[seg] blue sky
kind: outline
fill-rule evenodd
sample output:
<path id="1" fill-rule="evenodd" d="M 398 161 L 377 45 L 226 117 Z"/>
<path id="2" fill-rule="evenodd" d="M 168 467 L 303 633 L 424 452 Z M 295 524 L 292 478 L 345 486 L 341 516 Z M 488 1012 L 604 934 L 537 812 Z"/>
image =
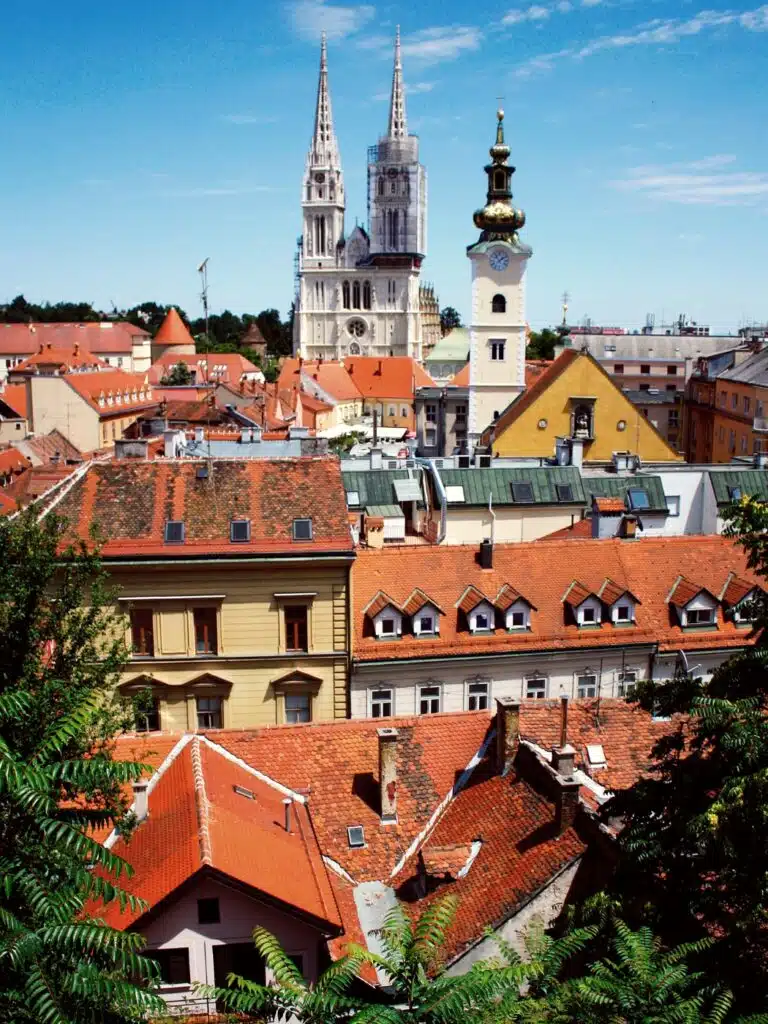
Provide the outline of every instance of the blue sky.
<path id="1" fill-rule="evenodd" d="M 30 300 L 87 299 L 107 308 L 152 299 L 199 311 L 196 266 L 208 256 L 211 308 L 250 312 L 275 305 L 285 312 L 293 294 L 293 255 L 300 228 L 300 182 L 312 125 L 320 30 L 328 31 L 331 94 L 347 184 L 347 230 L 365 216 L 365 150 L 385 130 L 394 27 L 401 23 L 410 128 L 419 134 L 429 182 L 429 245 L 424 275 L 435 283 L 441 302 L 469 312 L 469 268 L 463 249 L 477 237 L 470 215 L 484 200 L 483 166 L 493 135 L 497 96 L 503 95 L 515 173 L 515 199 L 528 213 L 524 236 L 534 249 L 528 276 L 528 318 L 535 328 L 558 321 L 561 292 L 570 292 L 570 319 L 639 326 L 649 311 L 668 320 L 682 312 L 719 330 L 768 317 L 765 281 L 768 262 L 768 5 L 626 0 L 551 0 L 517 5 L 506 0 L 336 3 L 331 0 L 136 0 L 124 2 L 8 0 L 3 5 L 4 51 L 0 69 L 0 302 L 22 291 Z"/>

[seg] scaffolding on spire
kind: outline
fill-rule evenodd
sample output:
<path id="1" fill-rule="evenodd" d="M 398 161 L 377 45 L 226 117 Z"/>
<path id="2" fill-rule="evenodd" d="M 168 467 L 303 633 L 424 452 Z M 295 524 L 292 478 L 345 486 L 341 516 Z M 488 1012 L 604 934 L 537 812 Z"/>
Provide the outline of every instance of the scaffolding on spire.
<path id="1" fill-rule="evenodd" d="M 394 64 L 388 131 L 388 137 L 402 139 L 407 138 L 407 125 L 404 88 L 403 83 L 401 53 L 400 30 L 399 24 L 396 29 Z"/>

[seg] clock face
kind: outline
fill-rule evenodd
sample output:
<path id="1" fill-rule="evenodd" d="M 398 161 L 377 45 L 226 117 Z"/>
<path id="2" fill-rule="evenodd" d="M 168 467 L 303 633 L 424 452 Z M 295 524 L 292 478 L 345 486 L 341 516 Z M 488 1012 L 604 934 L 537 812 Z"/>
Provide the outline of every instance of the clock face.
<path id="1" fill-rule="evenodd" d="M 505 249 L 498 249 L 493 249 L 489 255 L 489 263 L 492 269 L 498 271 L 503 271 L 509 266 L 509 256 Z"/>
<path id="2" fill-rule="evenodd" d="M 315 181 L 318 183 L 322 184 L 325 180 L 325 176 L 323 172 L 319 172 L 315 174 Z"/>
<path id="3" fill-rule="evenodd" d="M 396 178 L 398 173 L 397 169 L 393 167 L 390 167 L 387 172 L 389 177 L 392 179 Z"/>

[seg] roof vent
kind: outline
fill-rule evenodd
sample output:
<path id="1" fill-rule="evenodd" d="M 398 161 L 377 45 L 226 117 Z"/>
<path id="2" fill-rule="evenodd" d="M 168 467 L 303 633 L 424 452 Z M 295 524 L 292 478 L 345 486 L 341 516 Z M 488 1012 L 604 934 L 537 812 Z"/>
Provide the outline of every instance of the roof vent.
<path id="1" fill-rule="evenodd" d="M 361 848 L 365 846 L 364 827 L 361 825 L 356 825 L 347 827 L 348 839 L 349 848 Z"/>
<path id="2" fill-rule="evenodd" d="M 251 790 L 241 786 L 236 785 L 232 787 L 236 794 L 251 800 L 255 800 L 255 793 Z"/>

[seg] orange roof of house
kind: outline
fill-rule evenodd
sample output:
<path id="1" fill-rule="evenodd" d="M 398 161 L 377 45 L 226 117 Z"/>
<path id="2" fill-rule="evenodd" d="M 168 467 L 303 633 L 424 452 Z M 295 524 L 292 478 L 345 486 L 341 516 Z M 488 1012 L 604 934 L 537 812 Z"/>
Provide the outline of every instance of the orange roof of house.
<path id="1" fill-rule="evenodd" d="M 600 514 L 620 514 L 626 511 L 625 501 L 621 498 L 615 497 L 593 497 L 593 505 Z"/>
<path id="2" fill-rule="evenodd" d="M 77 323 L 48 323 L 0 324 L 0 355 L 31 355 L 38 351 L 41 344 L 50 344 L 54 347 L 71 348 L 78 344 L 90 353 L 108 355 L 116 354 L 131 355 L 135 342 L 143 342 L 150 337 L 147 331 L 127 321 L 101 321 Z"/>
<path id="3" fill-rule="evenodd" d="M 259 372 L 259 368 L 245 357 L 237 353 L 178 353 L 171 350 L 162 354 L 152 365 L 148 372 L 149 381 L 153 384 L 159 384 L 162 378 L 171 368 L 179 363 L 183 363 L 192 370 L 196 371 L 197 382 L 204 381 L 234 385 L 238 385 L 244 375 Z"/>
<path id="4" fill-rule="evenodd" d="M 364 397 L 413 401 L 416 387 L 435 386 L 435 383 L 418 362 L 410 357 L 361 357 L 346 357 L 343 365 Z"/>
<path id="5" fill-rule="evenodd" d="M 678 607 L 682 607 L 687 604 L 703 591 L 707 591 L 706 587 L 682 576 L 678 576 L 669 592 L 668 601 Z"/>
<path id="6" fill-rule="evenodd" d="M 294 800 L 291 808 L 292 830 L 287 833 L 283 825 L 285 790 L 270 784 L 245 764 L 235 762 L 224 749 L 199 736 L 188 736 L 185 743 L 153 778 L 149 798 L 150 814 L 134 831 L 129 841 L 118 838 L 111 851 L 129 861 L 135 872 L 124 888 L 154 907 L 202 869 L 215 872 L 300 912 L 322 927 L 340 931 L 341 920 L 304 801 Z M 120 912 L 119 903 L 114 903 L 103 913 L 108 924 L 126 929 L 144 915 L 140 910 Z M 236 785 L 247 791 L 252 797 L 235 792 Z"/>
<path id="7" fill-rule="evenodd" d="M 0 401 L 4 402 L 7 406 L 21 418 L 26 418 L 27 414 L 27 392 L 25 383 L 7 384 L 0 393 Z"/>
<path id="8" fill-rule="evenodd" d="M 526 360 L 525 365 L 525 388 L 530 389 L 538 379 L 551 365 L 551 361 L 541 360 Z M 470 383 L 470 364 L 468 361 L 454 376 L 448 383 L 449 386 L 468 387 Z"/>
<path id="9" fill-rule="evenodd" d="M 361 392 L 355 383 L 342 362 L 308 361 L 297 358 L 288 358 L 282 365 L 278 379 L 278 389 L 282 391 L 301 384 L 302 375 L 306 383 L 310 379 L 316 382 L 318 388 L 338 402 L 357 400 L 362 397 Z"/>
<path id="10" fill-rule="evenodd" d="M 22 373 L 40 366 L 54 366 L 66 371 L 88 367 L 95 370 L 108 367 L 108 363 L 86 351 L 77 343 L 70 347 L 54 347 L 49 343 L 41 345 L 39 351 L 11 369 L 12 374 Z"/>
<path id="11" fill-rule="evenodd" d="M 18 507 L 17 503 L 15 502 L 13 498 L 1 491 L 0 492 L 0 516 L 8 515 L 16 511 Z"/>
<path id="12" fill-rule="evenodd" d="M 0 450 L 0 474 L 4 476 L 11 473 L 15 474 L 19 474 L 32 467 L 31 461 L 23 454 L 13 447 Z"/>
<path id="13" fill-rule="evenodd" d="M 53 459 L 56 464 L 66 461 L 72 463 L 83 461 L 83 455 L 57 428 L 47 434 L 29 438 L 17 443 L 21 452 L 29 457 L 33 465 L 50 465 Z"/>
<path id="14" fill-rule="evenodd" d="M 145 409 L 156 402 L 145 374 L 129 372 L 119 369 L 92 372 L 78 372 L 65 375 L 63 379 L 103 418 Z M 112 403 L 108 402 L 111 395 Z"/>
<path id="15" fill-rule="evenodd" d="M 591 520 L 586 518 L 577 521 L 573 525 L 562 528 L 537 539 L 537 541 L 564 540 L 579 540 L 588 538 L 592 538 L 592 525 Z"/>
<path id="16" fill-rule="evenodd" d="M 330 551 L 349 552 L 353 550 L 338 459 L 329 456 L 274 459 L 212 460 L 207 480 L 196 479 L 201 459 L 172 459 L 140 462 L 114 461 L 93 464 L 57 506 L 57 511 L 69 520 L 72 533 L 87 541 L 94 526 L 105 540 L 102 549 L 104 557 L 152 555 L 179 558 L 218 554 L 238 557 L 282 551 L 304 555 Z M 230 540 L 230 521 L 237 518 L 251 519 L 251 541 L 233 544 Z M 165 543 L 165 519 L 185 521 L 184 543 Z M 312 518 L 313 540 L 293 541 L 292 528 L 294 518 Z"/>
<path id="17" fill-rule="evenodd" d="M 36 499 L 46 492 L 57 483 L 69 476 L 79 468 L 78 466 L 45 464 L 37 466 L 32 466 L 19 475 L 6 489 L 6 493 L 12 497 L 19 505 L 23 506 Z"/>
<path id="18" fill-rule="evenodd" d="M 755 589 L 754 583 L 750 581 L 733 574 L 727 581 L 720 595 L 720 600 L 728 606 L 733 606 L 737 604 Z"/>
<path id="19" fill-rule="evenodd" d="M 193 337 L 175 307 L 170 307 L 162 323 L 155 336 L 154 341 L 167 345 L 195 345 Z"/>
<path id="20" fill-rule="evenodd" d="M 714 627 L 687 633 L 670 616 L 670 591 L 681 573 L 699 582 L 689 591 L 692 596 L 704 587 L 712 594 L 720 594 L 731 572 L 759 586 L 757 579 L 749 570 L 743 549 L 723 536 L 645 537 L 641 543 L 617 539 L 583 539 L 579 545 L 557 539 L 495 546 L 492 570 L 479 567 L 476 546 L 402 546 L 381 550 L 359 550 L 353 568 L 353 656 L 359 662 L 496 653 L 590 648 L 600 646 L 659 643 L 661 650 L 738 648 L 753 644 L 754 638 L 720 614 Z M 418 639 L 405 632 L 401 640 L 377 640 L 366 618 L 365 607 L 381 590 L 398 606 L 426 579 L 431 598 L 448 611 L 441 619 L 440 636 Z M 470 635 L 456 606 L 470 588 L 469 607 L 483 596 L 498 593 L 505 584 L 523 592 L 533 607 L 530 630 L 510 633 L 501 629 L 482 635 Z M 607 621 L 591 629 L 581 629 L 566 616 L 563 601 L 566 595 L 577 603 L 590 593 L 597 594 L 607 579 L 614 587 L 635 596 L 635 625 L 618 627 Z M 680 587 L 672 595 L 678 603 Z"/>
<path id="21" fill-rule="evenodd" d="M 331 901 L 321 875 L 331 884 L 344 935 L 329 942 L 335 957 L 349 940 L 366 944 L 370 924 L 362 926 L 354 899 L 357 884 L 376 881 L 396 889 L 414 878 L 420 854 L 427 871 L 445 882 L 438 890 L 460 896 L 458 915 L 443 952 L 450 959 L 481 937 L 487 925 L 497 925 L 585 850 L 574 828 L 556 835 L 553 807 L 515 771 L 501 778 L 492 763 L 494 721 L 486 710 L 384 719 L 363 719 L 211 731 L 205 739 L 189 737 L 149 792 L 149 818 L 135 830 L 130 846 L 115 846 L 135 867 L 134 890 L 155 905 L 200 868 L 207 850 L 209 866 L 298 910 L 333 922 Z M 576 749 L 576 764 L 589 773 L 586 744 L 602 744 L 607 764 L 593 775 L 605 787 L 626 787 L 647 771 L 654 741 L 682 726 L 680 721 L 655 722 L 647 712 L 620 699 L 570 701 L 567 739 Z M 283 845 L 288 837 L 275 831 L 282 819 L 282 806 L 277 806 L 276 822 L 231 788 L 240 784 L 266 803 L 271 795 L 270 779 L 296 793 L 309 793 L 300 835 L 289 849 Z M 396 728 L 397 826 L 382 829 L 378 805 L 379 747 L 377 732 L 382 725 Z M 519 717 L 521 738 L 547 749 L 560 741 L 560 701 L 523 701 Z M 160 766 L 179 738 L 154 734 L 143 737 L 122 736 L 115 741 L 115 756 Z M 208 805 L 197 816 L 202 794 L 194 785 L 192 757 L 198 757 Z M 350 847 L 346 830 L 352 825 L 364 828 L 364 846 Z M 108 923 L 127 928 L 136 918 L 114 913 Z M 415 914 L 436 897 L 433 891 L 410 905 Z M 282 869 L 278 872 L 263 860 L 271 856 Z M 249 769 L 264 773 L 269 780 L 261 783 Z"/>

